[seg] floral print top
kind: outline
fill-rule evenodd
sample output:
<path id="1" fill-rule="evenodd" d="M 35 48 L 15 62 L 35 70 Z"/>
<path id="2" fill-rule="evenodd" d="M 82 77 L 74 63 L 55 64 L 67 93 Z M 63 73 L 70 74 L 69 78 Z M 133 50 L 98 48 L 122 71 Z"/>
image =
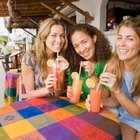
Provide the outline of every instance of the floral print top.
<path id="1" fill-rule="evenodd" d="M 35 81 L 34 85 L 35 89 L 38 89 L 45 86 L 45 82 L 42 75 L 41 70 L 38 65 L 37 59 L 35 55 L 29 51 L 27 52 L 26 53 L 23 57 L 22 62 L 23 63 L 25 64 L 34 71 L 34 77 Z"/>

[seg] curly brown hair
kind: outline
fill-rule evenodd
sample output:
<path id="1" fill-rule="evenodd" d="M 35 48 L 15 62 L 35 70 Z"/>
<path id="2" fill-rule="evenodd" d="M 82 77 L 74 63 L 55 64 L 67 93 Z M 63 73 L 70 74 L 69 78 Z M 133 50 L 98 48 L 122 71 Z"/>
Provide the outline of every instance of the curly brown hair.
<path id="1" fill-rule="evenodd" d="M 74 26 L 71 31 L 68 38 L 69 39 L 69 43 L 66 53 L 66 57 L 70 64 L 71 69 L 74 69 L 81 63 L 79 62 L 85 59 L 81 57 L 81 56 L 77 54 L 72 44 L 71 39 L 73 35 L 75 32 L 79 32 L 79 31 L 84 33 L 91 37 L 92 39 L 95 34 L 97 36 L 97 40 L 95 44 L 95 53 L 93 57 L 95 57 L 92 59 L 96 62 L 104 60 L 109 59 L 112 53 L 112 45 L 111 47 L 110 43 L 103 33 L 103 32 L 96 28 L 96 27 L 86 24 L 79 24 L 75 26 Z"/>

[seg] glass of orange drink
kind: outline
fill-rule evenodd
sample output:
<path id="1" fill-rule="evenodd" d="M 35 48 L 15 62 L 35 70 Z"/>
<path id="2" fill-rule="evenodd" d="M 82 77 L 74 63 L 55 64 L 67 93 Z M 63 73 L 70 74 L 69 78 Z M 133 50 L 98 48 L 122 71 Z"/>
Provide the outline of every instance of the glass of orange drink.
<path id="1" fill-rule="evenodd" d="M 47 62 L 47 64 L 49 68 L 50 73 L 54 74 L 57 80 L 55 85 L 54 86 L 55 91 L 56 90 L 60 90 L 61 88 L 61 79 L 60 68 L 57 67 L 55 62 L 53 61 L 55 60 L 49 59 Z"/>
<path id="2" fill-rule="evenodd" d="M 97 81 L 96 80 L 92 78 L 88 78 L 86 81 L 86 85 L 90 88 L 90 101 L 91 107 L 90 107 L 92 112 L 100 112 L 100 108 L 101 96 L 101 90 L 96 90 L 95 87 Z"/>
<path id="3" fill-rule="evenodd" d="M 80 78 L 78 73 L 77 72 L 73 72 L 71 76 L 72 76 L 73 80 L 72 89 L 72 95 L 70 99 L 70 102 L 74 103 L 78 103 L 80 101 L 80 97 L 82 89 L 83 80 Z"/>

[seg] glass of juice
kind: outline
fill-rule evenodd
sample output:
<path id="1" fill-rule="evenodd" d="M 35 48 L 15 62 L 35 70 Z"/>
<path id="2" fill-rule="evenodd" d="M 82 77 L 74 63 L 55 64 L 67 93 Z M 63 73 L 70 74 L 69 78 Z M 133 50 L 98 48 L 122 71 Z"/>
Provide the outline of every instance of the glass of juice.
<path id="1" fill-rule="evenodd" d="M 60 90 L 61 88 L 61 79 L 60 68 L 53 67 L 52 69 L 52 73 L 55 75 L 57 80 L 55 85 L 54 86 L 55 91 L 56 90 Z"/>
<path id="2" fill-rule="evenodd" d="M 90 88 L 90 97 L 91 111 L 94 112 L 100 112 L 100 108 L 101 96 L 101 90 L 96 90 L 92 88 Z"/>
<path id="3" fill-rule="evenodd" d="M 56 63 L 53 59 L 49 59 L 47 62 L 48 67 L 49 71 L 50 74 L 54 74 L 57 80 L 55 85 L 54 86 L 55 91 L 56 90 L 60 90 L 61 88 L 61 78 L 60 69 Z"/>
<path id="4" fill-rule="evenodd" d="M 54 85 L 54 91 L 55 89 L 54 93 L 56 97 L 57 96 L 61 95 L 61 76 L 60 69 L 61 68 L 57 67 L 56 63 L 53 59 L 49 59 L 47 62 L 48 69 L 50 74 L 54 74 L 57 80 L 55 84 Z"/>
<path id="5" fill-rule="evenodd" d="M 80 80 L 78 76 L 77 78 L 73 79 L 72 90 L 72 95 L 70 101 L 70 102 L 74 103 L 78 103 L 80 101 L 80 97 L 82 88 L 83 81 L 81 78 Z"/>
<path id="6" fill-rule="evenodd" d="M 54 85 L 54 92 L 53 92 L 55 96 L 56 97 L 62 94 L 60 93 L 62 92 L 61 89 L 61 79 L 60 68 L 52 67 L 50 69 L 49 67 L 49 72 L 50 74 L 54 74 L 56 78 L 57 79 L 55 84 Z"/>

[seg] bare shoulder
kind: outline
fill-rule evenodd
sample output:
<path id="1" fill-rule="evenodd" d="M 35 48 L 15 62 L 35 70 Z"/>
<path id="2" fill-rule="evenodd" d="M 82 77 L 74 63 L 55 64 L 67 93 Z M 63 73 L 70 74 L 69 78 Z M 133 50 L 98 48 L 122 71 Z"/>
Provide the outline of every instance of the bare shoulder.
<path id="1" fill-rule="evenodd" d="M 34 71 L 24 63 L 22 63 L 22 69 L 21 67 L 22 71 L 22 76 L 24 76 L 27 75 L 25 76 L 30 75 L 34 73 Z"/>

